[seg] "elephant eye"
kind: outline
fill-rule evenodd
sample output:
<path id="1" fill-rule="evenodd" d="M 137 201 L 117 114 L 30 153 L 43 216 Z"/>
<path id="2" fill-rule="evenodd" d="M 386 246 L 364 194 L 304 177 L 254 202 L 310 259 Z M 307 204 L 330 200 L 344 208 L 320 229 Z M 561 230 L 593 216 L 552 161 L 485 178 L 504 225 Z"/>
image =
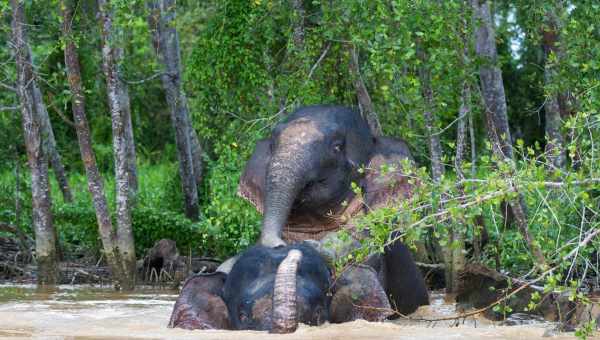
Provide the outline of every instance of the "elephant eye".
<path id="1" fill-rule="evenodd" d="M 344 147 L 344 143 L 342 142 L 336 142 L 333 147 L 335 152 L 339 152 L 343 151 Z"/>

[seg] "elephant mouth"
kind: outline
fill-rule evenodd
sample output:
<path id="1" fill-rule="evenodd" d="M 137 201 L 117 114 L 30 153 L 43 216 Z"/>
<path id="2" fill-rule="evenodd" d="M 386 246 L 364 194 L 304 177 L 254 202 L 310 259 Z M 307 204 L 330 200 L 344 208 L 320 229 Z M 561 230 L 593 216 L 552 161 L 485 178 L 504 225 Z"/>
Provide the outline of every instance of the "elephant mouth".
<path id="1" fill-rule="evenodd" d="M 321 189 L 325 192 L 319 190 L 319 186 L 329 185 L 330 180 L 326 178 L 309 182 L 297 196 L 292 206 L 292 213 L 289 215 L 308 215 L 319 219 L 336 215 L 341 211 L 340 207 L 344 206 L 344 201 L 349 202 L 354 196 L 354 192 L 350 189 L 350 185 L 341 185 L 336 188 Z"/>

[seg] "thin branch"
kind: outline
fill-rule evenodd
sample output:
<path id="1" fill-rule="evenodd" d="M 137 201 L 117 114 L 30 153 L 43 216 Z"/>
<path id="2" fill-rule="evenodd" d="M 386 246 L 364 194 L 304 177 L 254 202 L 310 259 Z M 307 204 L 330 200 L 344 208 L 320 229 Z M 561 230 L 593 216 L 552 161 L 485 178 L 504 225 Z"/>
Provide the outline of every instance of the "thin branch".
<path id="1" fill-rule="evenodd" d="M 168 74 L 165 72 L 159 72 L 146 78 L 139 80 L 132 80 L 120 79 L 124 82 L 131 85 L 143 84 L 144 83 L 150 81 L 159 77 L 165 74 Z"/>
<path id="2" fill-rule="evenodd" d="M 327 42 L 327 43 L 322 53 L 313 66 L 312 66 L 308 75 L 308 77 L 307 81 L 311 79 L 313 75 L 314 72 L 325 57 L 327 54 L 331 46 L 331 42 Z"/>
<path id="3" fill-rule="evenodd" d="M 51 91 L 47 91 L 48 103 L 51 103 L 47 106 L 50 108 L 66 123 L 72 127 L 75 127 L 75 123 L 66 116 L 54 103 L 54 95 Z"/>
<path id="4" fill-rule="evenodd" d="M 600 178 L 590 178 L 590 179 L 567 181 L 557 182 L 559 181 L 523 181 L 517 183 L 524 185 L 535 185 L 542 186 L 548 188 L 562 188 L 566 186 L 573 185 L 582 185 L 580 186 L 589 185 L 600 184 Z M 458 183 L 487 183 L 489 180 L 479 179 L 464 179 Z"/>
<path id="5" fill-rule="evenodd" d="M 6 84 L 2 82 L 0 82 L 0 87 L 1 87 L 8 90 L 12 92 L 17 92 L 17 89 L 14 87 L 10 85 Z"/>

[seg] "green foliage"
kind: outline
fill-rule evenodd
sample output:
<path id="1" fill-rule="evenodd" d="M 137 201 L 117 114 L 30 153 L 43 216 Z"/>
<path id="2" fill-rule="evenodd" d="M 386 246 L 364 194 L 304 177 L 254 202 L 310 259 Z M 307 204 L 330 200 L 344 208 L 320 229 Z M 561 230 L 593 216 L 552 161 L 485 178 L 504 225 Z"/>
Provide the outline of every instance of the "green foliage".
<path id="1" fill-rule="evenodd" d="M 575 336 L 579 339 L 585 340 L 591 337 L 597 333 L 597 327 L 596 320 L 592 320 L 584 324 L 578 329 L 575 332 Z"/>
<path id="2" fill-rule="evenodd" d="M 236 194 L 240 175 L 242 169 L 252 150 L 251 146 L 255 143 L 239 144 L 233 141 L 228 143 L 219 143 L 214 146 L 218 159 L 208 161 L 207 166 L 206 181 L 202 193 L 203 211 L 206 228 L 210 236 L 207 246 L 211 253 L 224 257 L 235 254 L 253 244 L 258 236 L 261 219 L 255 208 Z M 233 124 L 228 129 L 230 135 L 225 136 L 224 140 L 239 140 L 233 137 L 239 129 L 238 124 Z"/>

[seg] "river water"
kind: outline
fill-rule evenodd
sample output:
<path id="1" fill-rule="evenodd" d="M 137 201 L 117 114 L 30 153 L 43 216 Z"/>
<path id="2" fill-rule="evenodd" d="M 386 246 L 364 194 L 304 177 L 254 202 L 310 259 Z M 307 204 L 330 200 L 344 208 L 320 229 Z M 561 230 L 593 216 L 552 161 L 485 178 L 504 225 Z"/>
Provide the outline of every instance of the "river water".
<path id="1" fill-rule="evenodd" d="M 575 339 L 572 334 L 556 334 L 554 324 L 529 320 L 524 325 L 504 326 L 478 317 L 457 321 L 425 321 L 403 320 L 381 323 L 358 321 L 342 324 L 328 324 L 317 327 L 301 326 L 295 333 L 283 336 L 251 331 L 190 331 L 166 328 L 173 305 L 177 297 L 177 292 L 163 289 L 143 288 L 129 294 L 115 292 L 109 288 L 96 288 L 88 286 L 60 286 L 56 291 L 48 292 L 37 291 L 34 286 L 20 285 L 0 285 L 0 339 L 79 339 L 83 340 L 102 339 L 223 339 L 227 340 L 246 339 L 250 340 L 289 339 L 338 339 L 342 340 L 365 339 L 534 339 L 545 336 L 551 339 Z M 413 316 L 418 318 L 431 319 L 455 315 L 455 306 L 452 299 L 440 293 L 432 293 L 432 304 L 419 309 Z"/>

